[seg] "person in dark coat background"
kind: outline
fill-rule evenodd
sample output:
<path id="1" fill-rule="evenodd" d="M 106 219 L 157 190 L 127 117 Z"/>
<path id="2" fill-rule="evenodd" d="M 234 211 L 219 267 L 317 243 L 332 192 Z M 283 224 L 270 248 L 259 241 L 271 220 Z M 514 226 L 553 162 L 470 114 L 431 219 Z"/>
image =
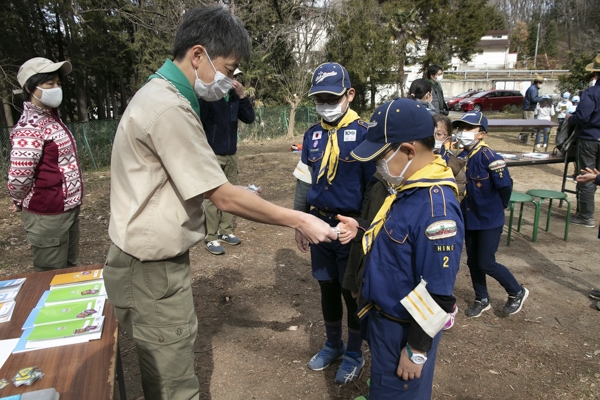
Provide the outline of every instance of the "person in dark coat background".
<path id="1" fill-rule="evenodd" d="M 233 75 L 237 78 L 233 81 L 233 87 L 223 99 L 211 103 L 199 98 L 200 110 L 200 116 L 208 142 L 217 157 L 218 161 L 228 180 L 232 184 L 237 184 L 238 166 L 237 147 L 238 119 L 247 124 L 254 123 L 255 113 L 242 84 L 236 79 L 244 73 L 237 68 Z M 220 212 L 210 200 L 204 200 L 204 206 L 206 215 L 207 233 L 205 240 L 205 246 L 209 252 L 215 255 L 225 254 L 225 250 L 221 245 L 221 241 L 231 245 L 239 245 L 242 241 L 233 234 L 233 215 L 224 212 Z"/>

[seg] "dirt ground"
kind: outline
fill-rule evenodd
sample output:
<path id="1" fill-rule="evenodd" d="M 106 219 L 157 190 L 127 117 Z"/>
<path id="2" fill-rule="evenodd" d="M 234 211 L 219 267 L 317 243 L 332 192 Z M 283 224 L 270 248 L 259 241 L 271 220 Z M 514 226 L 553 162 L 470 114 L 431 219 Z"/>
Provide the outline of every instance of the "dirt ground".
<path id="1" fill-rule="evenodd" d="M 533 206 L 525 208 L 522 233 L 514 233 L 510 248 L 506 244 L 506 227 L 497 255 L 498 260 L 509 267 L 530 293 L 522 312 L 506 318 L 500 313 L 507 296 L 494 280 L 488 281 L 493 309 L 478 318 L 468 319 L 463 312 L 474 298 L 464 254 L 455 290 L 459 311 L 455 327 L 444 333 L 439 350 L 433 393 L 433 399 L 600 399 L 600 312 L 587 296 L 588 289 L 600 286 L 597 230 L 571 225 L 568 242 L 563 241 L 566 208 L 553 207 L 550 232 L 540 229 L 536 244 L 531 242 Z M 225 256 L 212 256 L 200 245 L 191 250 L 192 275 L 199 329 L 196 345 L 196 367 L 201 386 L 201 399 L 224 400 L 249 399 L 351 399 L 367 392 L 366 381 L 369 375 L 369 355 L 366 345 L 367 365 L 358 383 L 339 386 L 333 380 L 338 364 L 320 372 L 308 371 L 306 363 L 321 347 L 325 339 L 317 282 L 311 277 L 309 256 L 296 250 L 293 232 L 286 228 L 268 226 L 236 218 L 235 232 L 244 242 L 239 246 L 227 246 Z M 240 183 L 261 185 L 265 199 L 286 207 L 292 207 L 295 182 L 291 174 L 300 155 L 289 152 L 290 145 L 298 138 L 240 144 Z M 80 264 L 103 263 L 109 244 L 107 229 L 109 217 L 109 171 L 85 173 L 86 194 L 81 216 Z M 30 252 L 19 215 L 10 213 L 7 192 L 3 189 L 0 205 L 0 276 L 32 272 Z M 563 164 L 510 168 L 515 190 L 524 191 L 534 188 L 560 190 Z M 136 354 L 131 339 L 121 333 L 120 341 L 128 399 L 143 399 Z M 486 139 L 495 151 L 524 152 L 532 148 L 519 143 L 514 132 L 491 132 Z M 600 206 L 595 219 L 600 222 Z"/>

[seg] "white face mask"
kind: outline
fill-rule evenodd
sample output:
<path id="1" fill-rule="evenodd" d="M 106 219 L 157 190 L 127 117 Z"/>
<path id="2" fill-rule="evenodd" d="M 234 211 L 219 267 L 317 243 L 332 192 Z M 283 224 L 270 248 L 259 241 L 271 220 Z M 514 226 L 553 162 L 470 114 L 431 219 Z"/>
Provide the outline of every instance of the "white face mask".
<path id="1" fill-rule="evenodd" d="M 589 84 L 590 87 L 592 87 L 596 85 L 597 79 L 595 78 L 591 80 Z"/>
<path id="2" fill-rule="evenodd" d="M 458 141 L 463 147 L 467 147 L 472 145 L 476 142 L 475 138 L 476 134 L 477 133 L 473 132 L 458 131 L 456 136 Z"/>
<path id="3" fill-rule="evenodd" d="M 404 174 L 414 159 L 409 160 L 402 171 L 399 176 L 392 176 L 389 170 L 388 165 L 389 161 L 397 154 L 400 149 L 400 146 L 391 156 L 384 160 L 379 160 L 376 164 L 376 168 L 377 172 L 381 175 L 384 180 L 390 184 L 395 187 L 401 185 L 404 180 Z"/>
<path id="4" fill-rule="evenodd" d="M 60 87 L 45 89 L 39 87 L 35 87 L 43 92 L 41 98 L 36 97 L 33 93 L 32 96 L 34 97 L 44 105 L 51 108 L 57 108 L 62 103 L 63 95 L 62 89 Z"/>
<path id="5" fill-rule="evenodd" d="M 194 87 L 194 91 L 196 95 L 206 101 L 216 101 L 224 98 L 232 87 L 233 81 L 222 73 L 216 70 L 207 52 L 206 54 L 208 59 L 215 72 L 214 78 L 212 82 L 207 84 L 203 82 L 198 78 L 197 69 L 195 71 L 196 77 Z"/>
<path id="6" fill-rule="evenodd" d="M 326 103 L 321 105 L 317 104 L 315 105 L 316 111 L 326 122 L 332 122 L 338 120 L 346 111 L 342 109 L 344 102 L 343 100 L 339 103 L 334 105 L 326 104 Z"/>
<path id="7" fill-rule="evenodd" d="M 438 82 L 442 82 L 443 78 L 443 74 L 438 76 L 437 75 L 436 81 Z"/>
<path id="8" fill-rule="evenodd" d="M 441 148 L 443 145 L 445 141 L 446 140 L 435 140 L 435 142 L 434 149 L 437 150 L 441 149 Z"/>

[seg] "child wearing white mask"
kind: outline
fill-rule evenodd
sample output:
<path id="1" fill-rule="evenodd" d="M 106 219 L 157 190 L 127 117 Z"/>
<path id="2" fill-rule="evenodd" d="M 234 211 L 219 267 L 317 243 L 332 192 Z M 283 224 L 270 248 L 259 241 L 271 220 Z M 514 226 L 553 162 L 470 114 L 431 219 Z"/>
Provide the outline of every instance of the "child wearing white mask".
<path id="1" fill-rule="evenodd" d="M 465 227 L 465 244 L 467 255 L 467 261 L 475 294 L 474 304 L 466 310 L 467 317 L 478 317 L 485 311 L 491 308 L 486 279 L 488 275 L 498 281 L 508 294 L 508 299 L 503 309 L 504 315 L 511 315 L 520 311 L 529 293 L 527 289 L 520 285 L 511 272 L 503 265 L 496 262 L 495 255 L 498 248 L 504 222 L 504 211 L 507 207 L 511 195 L 512 183 L 505 161 L 498 155 L 483 141 L 488 125 L 487 118 L 479 112 L 468 112 L 461 119 L 453 122 L 453 126 L 458 129 L 457 139 L 465 147 L 459 157 L 467 159 L 467 176 L 466 195 L 461 204 Z"/>
<path id="2" fill-rule="evenodd" d="M 373 163 L 360 163 L 353 160 L 350 154 L 365 139 L 368 126 L 350 106 L 355 94 L 347 71 L 342 65 L 331 62 L 320 65 L 314 72 L 309 93 L 321 118 L 319 123 L 309 128 L 304 137 L 301 161 L 308 166 L 311 184 L 306 194 L 300 192 L 302 186 L 297 186 L 294 206 L 295 210 L 308 211 L 334 227 L 338 224 L 337 214 L 360 216 L 367 185 L 373 178 L 375 167 Z M 359 322 L 355 316 L 357 305 L 350 291 L 341 287 L 350 251 L 350 244 L 343 245 L 338 241 L 308 246 L 308 241 L 297 232 L 295 237 L 299 250 L 311 253 L 312 276 L 319 282 L 326 337 L 325 345 L 308 361 L 308 368 L 317 371 L 324 369 L 338 359 L 343 359 L 333 380 L 340 385 L 357 379 L 364 364 Z M 346 343 L 342 340 L 343 302 L 346 306 L 348 334 Z"/>

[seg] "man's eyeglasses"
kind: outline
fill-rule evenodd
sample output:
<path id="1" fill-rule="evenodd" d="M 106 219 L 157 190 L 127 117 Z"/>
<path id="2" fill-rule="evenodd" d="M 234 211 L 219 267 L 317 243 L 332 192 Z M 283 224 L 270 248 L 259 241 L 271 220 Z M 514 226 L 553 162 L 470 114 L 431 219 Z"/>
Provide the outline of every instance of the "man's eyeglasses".
<path id="1" fill-rule="evenodd" d="M 440 140 L 445 139 L 449 136 L 448 135 L 442 132 L 440 132 L 436 131 L 435 133 L 434 131 L 434 138 Z"/>
<path id="2" fill-rule="evenodd" d="M 322 105 L 326 104 L 331 105 L 335 105 L 339 104 L 346 95 L 343 95 L 337 98 L 329 98 L 326 100 L 319 99 L 315 97 L 313 99 L 314 104 L 317 105 Z"/>

